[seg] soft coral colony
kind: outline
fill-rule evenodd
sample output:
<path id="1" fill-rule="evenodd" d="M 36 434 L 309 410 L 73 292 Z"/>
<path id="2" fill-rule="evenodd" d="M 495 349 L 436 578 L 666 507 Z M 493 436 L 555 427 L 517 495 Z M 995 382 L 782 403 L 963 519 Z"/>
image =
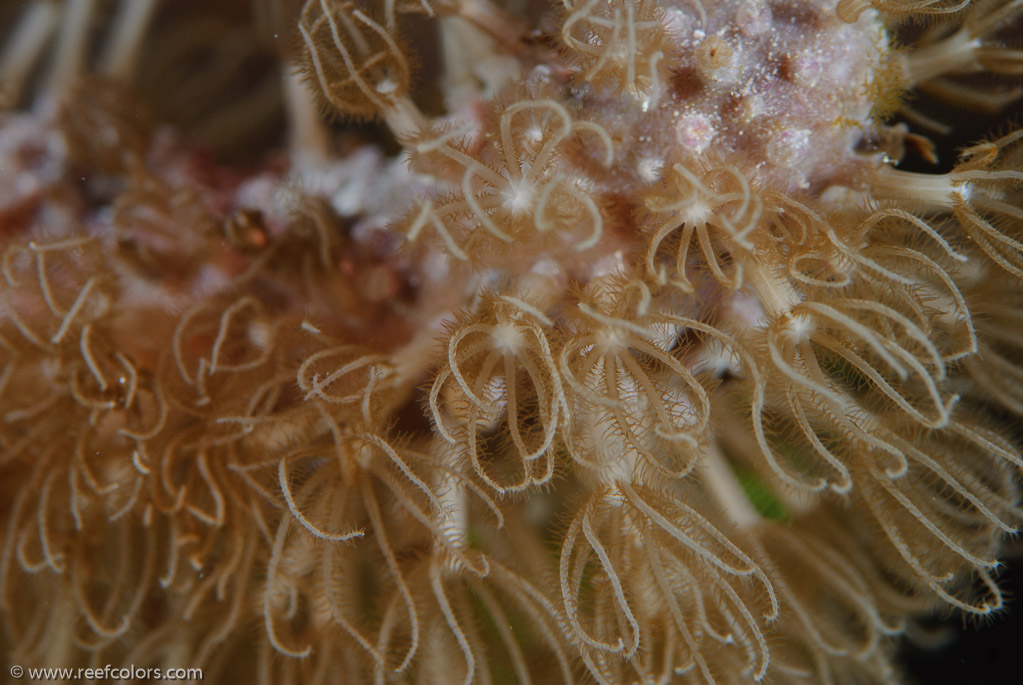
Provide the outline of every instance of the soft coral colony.
<path id="1" fill-rule="evenodd" d="M 564 0 L 531 12 L 487 0 L 271 1 L 249 10 L 239 1 L 216 19 L 199 2 L 160 7 L 155 0 L 42 0 L 0 10 L 8 29 L 0 58 L 0 239 L 2 250 L 0 336 L 0 591 L 5 649 L 12 663 L 53 667 L 98 664 L 205 668 L 207 678 L 270 682 L 441 683 L 893 682 L 893 642 L 913 618 L 943 607 L 982 617 L 1003 607 L 997 576 L 1002 541 L 1018 526 L 1021 459 L 1008 423 L 1023 412 L 1020 324 L 1023 319 L 1023 131 L 1009 131 L 964 149 L 949 173 L 900 171 L 902 156 L 933 156 L 927 139 L 883 118 L 898 110 L 919 126 L 940 127 L 941 110 L 915 110 L 914 93 L 997 111 L 1019 93 L 999 79 L 1023 72 L 1023 55 L 999 41 L 1023 13 L 1021 0 Z M 146 88 L 159 116 L 171 111 L 213 137 L 242 136 L 284 102 L 287 152 L 252 152 L 243 165 L 219 165 L 181 130 L 146 118 Z M 393 142 L 321 121 L 323 111 L 382 122 Z M 411 36 L 440 52 L 416 74 Z M 253 64 L 273 50 L 278 61 L 262 82 Z"/>

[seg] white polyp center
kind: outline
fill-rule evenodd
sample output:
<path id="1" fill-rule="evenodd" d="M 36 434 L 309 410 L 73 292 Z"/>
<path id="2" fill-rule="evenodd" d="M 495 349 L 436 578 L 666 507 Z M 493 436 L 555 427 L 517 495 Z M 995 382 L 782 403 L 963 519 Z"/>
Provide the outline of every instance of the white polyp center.
<path id="1" fill-rule="evenodd" d="M 653 183 L 660 180 L 665 163 L 663 159 L 653 158 L 644 158 L 637 164 L 637 169 L 640 176 L 643 180 L 649 183 Z"/>
<path id="2" fill-rule="evenodd" d="M 684 225 L 701 226 L 706 224 L 712 217 L 714 213 L 712 207 L 705 201 L 701 199 L 696 199 L 681 210 L 678 215 Z"/>
<path id="3" fill-rule="evenodd" d="M 616 350 L 624 347 L 627 341 L 627 335 L 622 331 L 613 327 L 606 327 L 597 332 L 596 337 L 598 348 L 603 352 Z"/>
<path id="4" fill-rule="evenodd" d="M 495 349 L 504 354 L 515 356 L 520 352 L 524 344 L 523 337 L 521 332 L 518 327 L 511 323 L 503 323 L 496 326 L 491 335 Z"/>
<path id="5" fill-rule="evenodd" d="M 527 128 L 526 128 L 522 135 L 522 140 L 526 146 L 532 148 L 543 141 L 544 137 L 543 128 L 535 124 Z"/>
<path id="6" fill-rule="evenodd" d="M 518 215 L 527 213 L 532 207 L 534 203 L 535 193 L 535 189 L 533 185 L 524 179 L 512 182 L 504 195 L 505 200 L 504 204 L 513 214 Z"/>
<path id="7" fill-rule="evenodd" d="M 386 77 L 377 83 L 376 91 L 381 94 L 390 94 L 397 90 L 398 86 L 396 81 L 389 77 Z"/>
<path id="8" fill-rule="evenodd" d="M 791 317 L 788 322 L 785 331 L 788 338 L 795 343 L 800 343 L 806 341 L 812 333 L 815 327 L 812 318 L 803 314 L 796 314 Z"/>
<path id="9" fill-rule="evenodd" d="M 687 148 L 694 154 L 700 154 L 708 147 L 715 137 L 716 132 L 710 120 L 702 114 L 692 114 L 683 117 L 680 121 L 677 130 L 677 136 L 679 143 Z"/>

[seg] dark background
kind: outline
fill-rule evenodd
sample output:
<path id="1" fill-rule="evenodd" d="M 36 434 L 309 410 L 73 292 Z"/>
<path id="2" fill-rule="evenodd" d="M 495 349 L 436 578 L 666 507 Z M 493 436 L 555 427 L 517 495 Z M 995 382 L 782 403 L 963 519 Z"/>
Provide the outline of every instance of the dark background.
<path id="1" fill-rule="evenodd" d="M 951 642 L 932 650 L 925 650 L 904 639 L 898 655 L 908 681 L 917 685 L 1002 685 L 1013 685 L 1023 682 L 1023 669 L 1020 665 L 1020 658 L 1023 653 L 1023 595 L 1023 558 L 1009 559 L 1009 564 L 1000 575 L 1000 586 L 1007 597 L 1007 609 L 981 624 L 964 618 L 961 614 L 943 617 L 939 616 L 926 622 L 927 627 L 947 631 Z"/>
<path id="2" fill-rule="evenodd" d="M 1015 542 L 1007 542 L 1006 565 L 998 575 L 999 585 L 1005 595 L 1006 607 L 1000 614 L 980 620 L 964 617 L 960 612 L 939 614 L 923 621 L 925 628 L 941 632 L 947 640 L 934 649 L 924 649 L 903 638 L 898 655 L 907 681 L 915 685 L 1015 685 L 1023 682 L 1023 667 L 1019 664 L 1023 651 L 1023 540 Z M 938 102 L 924 95 L 920 95 L 907 104 L 953 128 L 947 136 L 926 131 L 909 122 L 910 130 L 927 136 L 934 142 L 939 159 L 934 166 L 909 153 L 899 169 L 931 173 L 947 173 L 954 166 L 960 149 L 985 139 L 995 138 L 1023 125 L 1023 103 L 1018 103 L 1007 111 L 996 113 L 979 112 Z M 1019 418 L 1002 415 L 1000 419 L 1016 433 L 1018 444 L 1023 445 L 1023 422 Z"/>

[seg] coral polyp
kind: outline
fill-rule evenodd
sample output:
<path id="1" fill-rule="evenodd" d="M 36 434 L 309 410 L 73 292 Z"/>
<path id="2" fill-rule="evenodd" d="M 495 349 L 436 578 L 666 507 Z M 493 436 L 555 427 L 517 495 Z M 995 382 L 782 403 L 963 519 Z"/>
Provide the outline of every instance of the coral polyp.
<path id="1" fill-rule="evenodd" d="M 945 111 L 918 104 L 946 101 L 996 113 L 1019 97 L 1020 51 L 1002 42 L 1023 16 L 1020 0 L 939 1 L 735 0 L 563 0 L 527 10 L 515 0 L 266 0 L 217 4 L 147 0 L 37 0 L 21 10 L 5 6 L 0 71 L 0 446 L 0 642 L 13 663 L 53 668 L 109 664 L 202 669 L 211 681 L 382 683 L 890 683 L 902 678 L 893 656 L 900 634 L 936 610 L 984 618 L 1004 609 L 999 561 L 1022 520 L 1017 422 L 1023 411 L 1019 325 L 1023 304 L 1023 132 L 1009 128 L 964 148 L 950 169 L 931 168 Z"/>

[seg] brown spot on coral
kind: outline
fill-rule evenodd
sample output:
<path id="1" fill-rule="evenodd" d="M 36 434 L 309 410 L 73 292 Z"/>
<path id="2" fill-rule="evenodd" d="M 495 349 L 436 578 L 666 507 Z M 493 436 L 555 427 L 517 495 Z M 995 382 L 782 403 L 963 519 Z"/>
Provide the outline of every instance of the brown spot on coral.
<path id="1" fill-rule="evenodd" d="M 698 70 L 692 66 L 684 66 L 671 71 L 668 82 L 670 91 L 677 99 L 682 101 L 697 97 L 704 90 L 704 82 Z"/>
<path id="2" fill-rule="evenodd" d="M 618 232 L 624 235 L 633 234 L 637 229 L 636 215 L 639 208 L 635 201 L 625 194 L 617 193 L 611 193 L 603 196 L 601 200 L 601 208 L 607 230 Z"/>
<path id="3" fill-rule="evenodd" d="M 790 82 L 794 80 L 794 70 L 791 55 L 784 53 L 772 59 L 769 63 L 779 78 Z"/>
<path id="4" fill-rule="evenodd" d="M 788 0 L 780 0 L 771 3 L 770 7 L 775 23 L 785 23 L 800 27 L 807 31 L 819 30 L 822 21 L 822 17 L 818 9 L 810 3 L 799 3 Z"/>

